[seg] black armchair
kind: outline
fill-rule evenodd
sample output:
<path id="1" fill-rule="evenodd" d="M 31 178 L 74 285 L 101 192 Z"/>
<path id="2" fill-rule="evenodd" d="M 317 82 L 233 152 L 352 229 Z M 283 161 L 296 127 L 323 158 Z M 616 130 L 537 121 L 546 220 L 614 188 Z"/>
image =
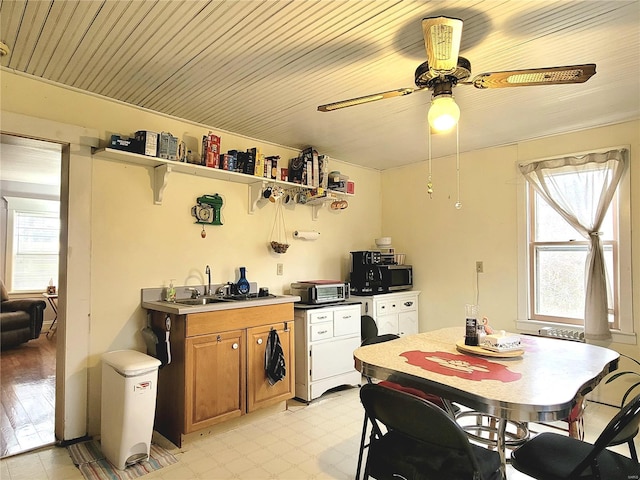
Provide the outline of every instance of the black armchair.
<path id="1" fill-rule="evenodd" d="M 6 289 L 3 282 L 0 280 L 1 299 L 0 306 L 0 348 L 4 349 L 24 343 L 39 336 L 42 328 L 43 320 L 43 314 L 46 307 L 46 301 L 37 299 L 16 299 L 10 300 Z"/>

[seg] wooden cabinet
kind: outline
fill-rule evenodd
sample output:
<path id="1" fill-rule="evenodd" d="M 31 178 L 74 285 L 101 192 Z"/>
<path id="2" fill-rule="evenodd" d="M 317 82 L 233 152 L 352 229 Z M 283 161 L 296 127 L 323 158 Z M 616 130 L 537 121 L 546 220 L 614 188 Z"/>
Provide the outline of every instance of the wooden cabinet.
<path id="1" fill-rule="evenodd" d="M 357 297 L 362 303 L 362 314 L 371 316 L 376 322 L 379 335 L 388 334 L 394 334 L 402 336 L 417 333 L 419 329 L 418 302 L 419 291 L 407 291 L 368 296 Z"/>
<path id="2" fill-rule="evenodd" d="M 214 423 L 242 415 L 245 410 L 245 378 L 246 374 L 245 361 L 245 339 L 243 330 L 237 330 L 186 338 L 186 361 L 185 365 L 186 391 L 185 433 L 189 433 Z"/>
<path id="3" fill-rule="evenodd" d="M 294 396 L 295 367 L 294 362 L 294 325 L 293 302 L 274 305 L 242 308 L 185 315 L 173 315 L 156 311 L 152 311 L 152 325 L 157 329 L 164 329 L 165 320 L 168 315 L 171 321 L 170 337 L 172 362 L 159 370 L 155 429 L 179 447 L 184 435 L 286 400 Z M 265 354 L 268 332 L 274 328 L 278 333 L 283 350 L 287 372 L 285 378 L 273 386 L 268 383 L 265 368 Z"/>
<path id="4" fill-rule="evenodd" d="M 342 385 L 359 384 L 362 376 L 354 368 L 353 351 L 361 345 L 360 328 L 360 305 L 356 303 L 325 307 L 296 306 L 295 312 L 296 330 L 296 373 L 295 396 L 306 401 L 310 401 L 332 388 Z"/>
<path id="5" fill-rule="evenodd" d="M 293 397 L 294 389 L 295 370 L 294 353 L 294 335 L 292 331 L 293 324 L 289 323 L 285 326 L 282 322 L 273 325 L 254 327 L 247 330 L 248 348 L 248 374 L 247 413 Z M 278 334 L 285 358 L 286 375 L 283 380 L 271 385 L 265 375 L 265 359 L 267 340 L 271 329 L 275 329 Z"/>

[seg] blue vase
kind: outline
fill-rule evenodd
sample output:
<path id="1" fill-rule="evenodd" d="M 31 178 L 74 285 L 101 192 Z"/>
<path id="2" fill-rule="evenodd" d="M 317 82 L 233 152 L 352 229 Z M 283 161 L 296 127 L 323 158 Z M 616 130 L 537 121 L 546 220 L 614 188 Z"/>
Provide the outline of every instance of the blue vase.
<path id="1" fill-rule="evenodd" d="M 246 277 L 246 267 L 239 267 L 240 273 L 240 277 L 236 285 L 238 293 L 245 295 L 250 292 L 250 284 Z"/>

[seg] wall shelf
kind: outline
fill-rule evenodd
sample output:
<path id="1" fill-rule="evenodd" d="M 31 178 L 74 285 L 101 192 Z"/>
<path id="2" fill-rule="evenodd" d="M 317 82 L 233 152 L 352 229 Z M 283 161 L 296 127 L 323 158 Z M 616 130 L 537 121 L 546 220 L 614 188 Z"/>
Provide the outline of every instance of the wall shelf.
<path id="1" fill-rule="evenodd" d="M 302 185 L 295 183 L 261 177 L 230 171 L 217 169 L 194 164 L 163 159 L 110 148 L 93 149 L 93 157 L 124 163 L 154 168 L 153 183 L 153 196 L 154 204 L 161 205 L 165 188 L 172 173 L 178 173 L 198 176 L 248 185 L 248 213 L 253 214 L 257 207 L 258 202 L 263 199 L 262 194 L 267 186 L 279 186 L 286 190 L 298 189 L 303 190 L 310 190 L 314 187 Z M 312 208 L 313 220 L 317 219 L 318 210 L 325 202 L 340 196 L 349 195 L 343 192 L 328 191 L 331 198 L 327 197 L 323 202 L 308 203 Z"/>

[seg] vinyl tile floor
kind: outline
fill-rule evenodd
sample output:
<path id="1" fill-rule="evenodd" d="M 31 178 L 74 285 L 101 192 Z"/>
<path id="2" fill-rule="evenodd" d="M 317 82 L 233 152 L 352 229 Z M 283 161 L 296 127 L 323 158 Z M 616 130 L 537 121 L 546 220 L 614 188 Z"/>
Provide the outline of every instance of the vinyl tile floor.
<path id="1" fill-rule="evenodd" d="M 354 387 L 329 392 L 307 405 L 296 401 L 290 401 L 287 410 L 274 413 L 233 429 L 215 434 L 188 438 L 181 447 L 168 449 L 178 458 L 178 463 L 146 475 L 144 480 L 233 479 L 249 480 L 272 479 L 312 480 L 329 479 L 350 480 L 355 478 L 356 467 L 363 414 L 358 395 L 359 388 Z M 5 459 L 0 462 L 0 479 L 5 480 L 41 479 L 58 480 L 83 480 L 83 476 L 73 464 L 65 448 L 51 447 Z M 586 440 L 593 441 L 615 413 L 617 409 L 589 402 L 585 414 Z M 530 478 L 507 466 L 508 480 L 524 480 Z M 619 446 L 614 449 L 625 455 L 629 455 L 627 446 Z M 538 429 L 537 423 L 531 429 Z"/>

